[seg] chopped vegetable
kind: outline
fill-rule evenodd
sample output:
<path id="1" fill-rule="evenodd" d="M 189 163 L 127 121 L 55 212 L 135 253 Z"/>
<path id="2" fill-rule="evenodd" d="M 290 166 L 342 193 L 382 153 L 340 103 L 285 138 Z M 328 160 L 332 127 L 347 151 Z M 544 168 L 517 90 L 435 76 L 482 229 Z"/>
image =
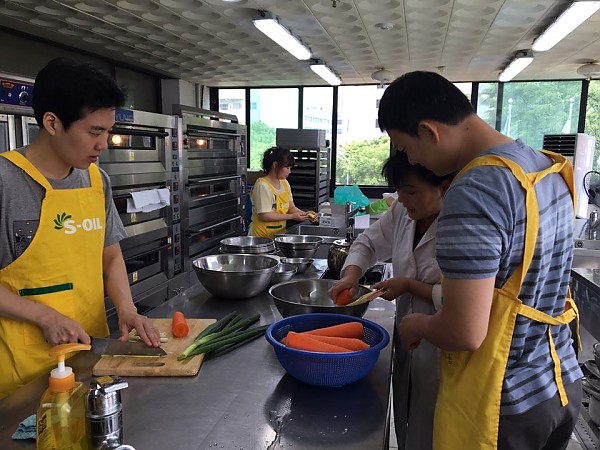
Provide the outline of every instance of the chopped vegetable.
<path id="1" fill-rule="evenodd" d="M 182 360 L 194 355 L 213 351 L 222 350 L 224 354 L 226 349 L 233 350 L 233 346 L 240 346 L 250 341 L 263 334 L 268 326 L 266 325 L 250 328 L 261 319 L 259 315 L 246 318 L 241 315 L 234 312 L 229 314 L 208 327 L 201 333 L 196 338 L 176 359 Z"/>
<path id="2" fill-rule="evenodd" d="M 286 337 L 287 346 L 293 348 L 301 350 L 316 352 L 339 353 L 350 352 L 349 349 L 319 341 L 309 335 L 290 331 Z"/>
<path id="3" fill-rule="evenodd" d="M 142 338 L 138 335 L 134 335 L 135 336 L 131 336 L 129 339 L 130 342 L 142 342 Z M 161 343 L 167 343 L 168 341 L 168 337 L 162 335 L 165 333 L 161 333 L 160 340 Z"/>
<path id="4" fill-rule="evenodd" d="M 172 333 L 174 337 L 178 338 L 182 338 L 187 336 L 189 332 L 189 328 L 183 313 L 178 311 L 173 314 L 172 321 Z"/>
<path id="5" fill-rule="evenodd" d="M 354 321 L 328 327 L 320 328 L 304 332 L 301 334 L 326 336 L 343 337 L 362 339 L 364 334 L 364 328 L 361 322 Z"/>
<path id="6" fill-rule="evenodd" d="M 360 339 L 343 337 L 331 336 L 310 335 L 311 338 L 322 342 L 334 345 L 345 348 L 352 351 L 356 351 L 368 349 L 370 348 L 370 345 Z"/>
<path id="7" fill-rule="evenodd" d="M 345 289 L 341 291 L 340 292 L 335 299 L 335 304 L 339 306 L 344 306 L 352 302 L 354 300 L 353 299 L 350 293 L 349 289 Z"/>

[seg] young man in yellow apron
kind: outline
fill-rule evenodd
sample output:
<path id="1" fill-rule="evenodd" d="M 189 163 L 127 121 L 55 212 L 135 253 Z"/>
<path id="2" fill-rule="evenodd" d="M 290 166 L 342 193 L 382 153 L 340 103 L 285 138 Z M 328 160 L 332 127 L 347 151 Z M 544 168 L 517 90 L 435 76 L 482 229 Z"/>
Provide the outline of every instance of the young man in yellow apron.
<path id="1" fill-rule="evenodd" d="M 123 258 L 118 241 L 126 236 L 112 200 L 109 177 L 95 165 L 101 152 L 107 149 L 108 131 L 115 123 L 115 108 L 123 103 L 124 95 L 111 77 L 90 65 L 57 58 L 50 62 L 36 77 L 33 98 L 33 108 L 40 130 L 34 142 L 27 147 L 0 154 L 0 292 L 0 398 L 36 377 L 48 372 L 56 363 L 47 353 L 56 344 L 81 341 L 88 344 L 91 336 L 106 337 L 108 333 L 104 303 L 105 290 L 117 309 L 122 339 L 135 327 L 148 345 L 160 345 L 160 335 L 145 317 L 138 315 L 132 300 Z"/>
<path id="2" fill-rule="evenodd" d="M 436 450 L 491 449 L 565 449 L 575 425 L 581 401 L 580 371 L 568 323 L 577 317 L 577 312 L 568 292 L 573 243 L 574 202 L 572 165 L 560 155 L 537 151 L 496 131 L 475 114 L 469 101 L 453 84 L 433 72 L 412 72 L 401 77 L 389 86 L 380 101 L 379 124 L 387 131 L 396 147 L 405 150 L 412 162 L 421 164 L 438 174 L 461 170 L 446 193 L 438 222 L 436 241 L 436 256 L 444 277 L 442 285 L 443 307 L 435 316 L 410 314 L 400 322 L 399 335 L 405 346 L 414 347 L 424 338 L 442 349 L 441 374 L 435 416 L 433 443 Z"/>

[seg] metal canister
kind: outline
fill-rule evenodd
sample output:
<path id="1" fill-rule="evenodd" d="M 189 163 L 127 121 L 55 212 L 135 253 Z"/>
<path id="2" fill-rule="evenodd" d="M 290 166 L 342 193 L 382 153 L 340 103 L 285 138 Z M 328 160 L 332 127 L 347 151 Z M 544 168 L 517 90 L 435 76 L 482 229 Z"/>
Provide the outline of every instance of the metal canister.
<path id="1" fill-rule="evenodd" d="M 339 277 L 341 270 L 348 255 L 351 244 L 349 240 L 343 239 L 338 239 L 333 242 L 329 249 L 328 254 L 328 269 L 332 272 L 332 276 Z"/>
<path id="2" fill-rule="evenodd" d="M 86 413 L 88 432 L 91 439 L 92 448 L 96 450 L 111 450 L 119 448 L 128 448 L 122 446 L 123 434 L 122 408 L 120 391 L 128 386 L 127 382 L 119 377 L 103 376 L 93 379 L 90 383 L 90 388 L 88 392 Z"/>

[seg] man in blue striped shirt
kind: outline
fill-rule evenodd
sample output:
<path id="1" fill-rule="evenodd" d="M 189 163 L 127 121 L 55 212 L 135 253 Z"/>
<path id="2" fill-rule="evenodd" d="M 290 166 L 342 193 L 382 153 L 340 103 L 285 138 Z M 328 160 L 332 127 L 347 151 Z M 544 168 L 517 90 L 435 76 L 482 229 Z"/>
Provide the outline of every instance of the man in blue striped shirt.
<path id="1" fill-rule="evenodd" d="M 565 449 L 575 425 L 581 401 L 580 370 L 574 350 L 568 322 L 576 316 L 575 308 L 567 298 L 572 257 L 574 213 L 572 191 L 572 167 L 561 156 L 537 151 L 498 132 L 477 116 L 465 95 L 449 81 L 437 74 L 428 72 L 411 72 L 400 77 L 386 89 L 379 106 L 380 129 L 387 131 L 394 145 L 407 153 L 411 162 L 421 164 L 439 175 L 462 170 L 446 193 L 439 219 L 436 240 L 436 256 L 444 277 L 442 288 L 443 308 L 433 316 L 414 314 L 405 317 L 400 323 L 399 337 L 408 348 L 425 339 L 444 350 L 434 433 L 434 448 L 447 450 L 478 449 Z"/>

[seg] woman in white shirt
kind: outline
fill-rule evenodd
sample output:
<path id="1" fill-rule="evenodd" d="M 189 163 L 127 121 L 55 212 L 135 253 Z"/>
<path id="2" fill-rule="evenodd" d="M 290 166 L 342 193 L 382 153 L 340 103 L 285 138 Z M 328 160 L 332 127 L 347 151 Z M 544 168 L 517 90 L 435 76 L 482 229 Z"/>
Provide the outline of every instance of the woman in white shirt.
<path id="1" fill-rule="evenodd" d="M 378 261 L 392 260 L 393 278 L 375 284 L 373 288 L 387 288 L 384 298 L 396 301 L 396 324 L 405 315 L 412 312 L 432 314 L 441 307 L 441 273 L 435 258 L 435 237 L 437 217 L 441 208 L 443 195 L 449 186 L 454 174 L 440 177 L 422 166 L 410 164 L 405 154 L 399 152 L 386 161 L 381 173 L 397 191 L 398 198 L 376 223 L 360 234 L 354 242 L 341 272 L 342 277 L 329 291 L 333 299 L 345 288 L 354 294 L 361 276 Z M 394 339 L 395 350 L 393 376 L 394 420 L 399 449 L 416 450 L 430 450 L 432 445 L 433 417 L 439 379 L 439 355 L 437 349 L 427 342 L 422 342 L 415 350 L 405 351 L 399 343 L 397 333 Z"/>

